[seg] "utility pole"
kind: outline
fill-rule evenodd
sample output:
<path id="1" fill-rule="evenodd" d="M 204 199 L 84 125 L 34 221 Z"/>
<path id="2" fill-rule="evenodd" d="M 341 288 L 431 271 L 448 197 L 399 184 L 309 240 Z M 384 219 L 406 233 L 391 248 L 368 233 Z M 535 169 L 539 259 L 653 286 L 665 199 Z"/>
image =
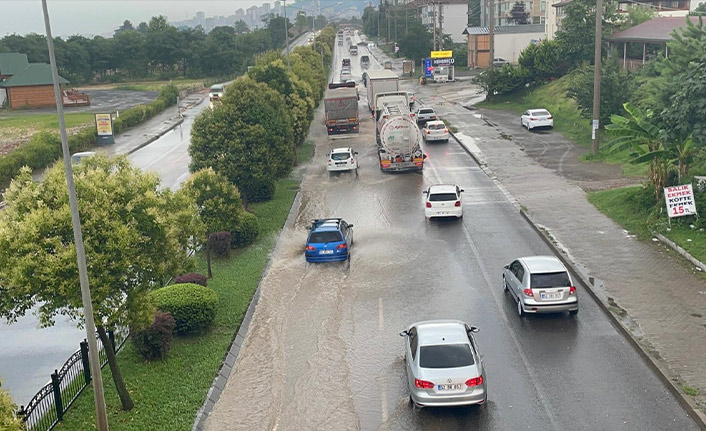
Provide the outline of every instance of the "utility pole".
<path id="1" fill-rule="evenodd" d="M 394 11 L 394 41 L 397 42 L 397 24 L 398 8 L 397 4 L 395 4 Z"/>
<path id="2" fill-rule="evenodd" d="M 380 0 L 377 16 L 377 35 L 378 39 L 379 39 L 381 35 L 380 30 L 380 19 L 382 12 L 382 0 Z"/>
<path id="3" fill-rule="evenodd" d="M 436 15 L 436 3 L 434 2 L 432 3 L 433 13 L 433 50 L 437 52 L 437 41 L 436 24 L 437 20 Z"/>
<path id="4" fill-rule="evenodd" d="M 494 50 L 494 25 L 495 21 L 494 10 L 494 0 L 489 0 L 489 26 L 488 24 L 489 32 L 489 69 L 493 70 Z M 489 96 L 492 97 L 492 94 L 489 90 Z"/>
<path id="5" fill-rule="evenodd" d="M 46 0 L 42 0 L 42 4 L 49 55 L 59 126 L 65 172 L 69 197 L 72 224 L 77 258 L 77 262 L 87 338 L 89 347 L 88 356 L 91 373 L 96 413 L 96 423 L 98 431 L 108 431 L 108 424 L 101 369 L 99 359 L 93 308 L 89 284 L 84 246 L 76 192 L 71 163 L 71 157 L 68 143 L 61 91 L 59 82 L 52 35 L 51 31 L 47 4 Z M 107 350 L 110 346 L 104 346 Z"/>
<path id="6" fill-rule="evenodd" d="M 289 43 L 288 26 L 286 8 L 286 0 L 283 0 L 284 17 L 285 31 L 286 54 L 287 65 L 288 71 L 292 72 L 291 71 L 291 68 L 289 54 Z"/>
<path id="7" fill-rule="evenodd" d="M 592 154 L 597 156 L 599 148 L 599 130 L 600 106 L 601 94 L 600 94 L 602 54 L 601 44 L 602 42 L 602 0 L 596 0 L 596 26 L 595 35 L 594 74 L 594 80 L 593 109 L 592 116 L 593 120 L 592 125 Z"/>
<path id="8" fill-rule="evenodd" d="M 405 4 L 405 37 L 409 36 L 408 35 L 408 6 L 409 5 Z"/>
<path id="9" fill-rule="evenodd" d="M 439 41 L 438 46 L 439 50 L 443 50 L 443 3 L 438 3 L 439 9 Z"/>

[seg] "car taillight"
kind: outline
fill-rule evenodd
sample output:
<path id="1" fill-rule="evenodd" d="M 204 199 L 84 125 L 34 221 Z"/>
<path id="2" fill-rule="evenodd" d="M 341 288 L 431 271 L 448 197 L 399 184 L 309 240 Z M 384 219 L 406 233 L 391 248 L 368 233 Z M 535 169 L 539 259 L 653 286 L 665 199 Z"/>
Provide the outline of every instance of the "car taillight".
<path id="1" fill-rule="evenodd" d="M 523 291 L 524 295 L 533 297 L 533 293 L 532 289 L 526 288 Z"/>
<path id="2" fill-rule="evenodd" d="M 426 202 L 426 206 L 427 208 L 431 208 L 432 206 L 433 205 L 429 202 Z"/>
<path id="3" fill-rule="evenodd" d="M 417 388 L 428 389 L 433 389 L 435 384 L 431 382 L 418 379 L 415 378 L 415 385 Z"/>
<path id="4" fill-rule="evenodd" d="M 444 128 L 444 133 L 448 133 L 448 129 L 446 128 Z"/>
<path id="5" fill-rule="evenodd" d="M 425 132 L 426 134 L 430 134 L 430 130 L 426 129 Z"/>
<path id="6" fill-rule="evenodd" d="M 461 206 L 461 202 L 460 201 L 456 201 L 454 205 L 456 206 L 454 207 L 459 207 Z"/>
<path id="7" fill-rule="evenodd" d="M 414 113 L 410 113 L 410 117 L 413 118 L 415 117 L 415 114 Z"/>
<path id="8" fill-rule="evenodd" d="M 466 381 L 465 384 L 469 387 L 477 386 L 482 384 L 483 382 L 483 376 L 477 376 L 479 377 L 472 378 Z"/>
<path id="9" fill-rule="evenodd" d="M 552 118 L 554 117 L 551 116 L 547 117 L 547 119 L 554 119 Z"/>
<path id="10" fill-rule="evenodd" d="M 351 158 L 350 161 L 350 163 L 354 163 L 355 162 L 354 158 Z"/>
<path id="11" fill-rule="evenodd" d="M 569 295 L 574 295 L 576 292 L 576 288 L 575 286 L 571 286 L 569 290 Z"/>
<path id="12" fill-rule="evenodd" d="M 537 118 L 531 117 L 529 119 L 530 121 L 534 121 L 538 119 Z"/>
<path id="13" fill-rule="evenodd" d="M 347 244 L 345 243 L 343 243 L 336 246 L 337 251 L 338 250 L 348 249 L 347 248 Z"/>
<path id="14" fill-rule="evenodd" d="M 421 162 L 415 162 L 415 165 L 418 166 L 422 166 L 423 164 L 423 162 L 419 161 Z"/>
<path id="15" fill-rule="evenodd" d="M 309 246 L 311 245 L 307 246 L 306 245 L 306 250 L 309 251 L 314 251 L 317 249 L 313 246 Z"/>

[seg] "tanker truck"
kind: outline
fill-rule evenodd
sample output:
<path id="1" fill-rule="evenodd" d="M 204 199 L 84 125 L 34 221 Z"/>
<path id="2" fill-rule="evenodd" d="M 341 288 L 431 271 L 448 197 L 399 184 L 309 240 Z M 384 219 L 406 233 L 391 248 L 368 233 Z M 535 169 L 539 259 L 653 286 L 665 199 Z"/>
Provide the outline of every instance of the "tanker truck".
<path id="1" fill-rule="evenodd" d="M 392 171 L 422 171 L 426 156 L 423 152 L 420 143 L 420 132 L 415 120 L 410 116 L 408 105 L 403 101 L 399 104 L 383 105 L 378 121 L 379 138 L 378 147 L 378 152 L 380 163 L 380 169 L 385 172 Z"/>

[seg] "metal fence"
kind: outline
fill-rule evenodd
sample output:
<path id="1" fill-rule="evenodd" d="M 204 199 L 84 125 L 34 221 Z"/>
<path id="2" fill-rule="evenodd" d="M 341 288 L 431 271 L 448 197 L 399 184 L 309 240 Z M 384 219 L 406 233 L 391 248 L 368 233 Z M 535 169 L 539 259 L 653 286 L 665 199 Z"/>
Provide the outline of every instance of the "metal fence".
<path id="1" fill-rule="evenodd" d="M 85 340 L 80 343 L 79 349 L 71 355 L 60 369 L 51 374 L 49 382 L 36 393 L 26 406 L 21 406 L 18 415 L 24 422 L 28 431 L 50 431 L 63 419 L 63 415 L 78 397 L 85 387 L 91 384 L 91 375 L 88 358 L 88 344 Z M 120 350 L 129 335 L 127 328 L 121 328 L 115 331 L 109 331 L 108 335 L 116 352 Z M 100 339 L 96 333 L 99 349 L 99 355 L 101 368 L 107 363 L 107 355 Z"/>

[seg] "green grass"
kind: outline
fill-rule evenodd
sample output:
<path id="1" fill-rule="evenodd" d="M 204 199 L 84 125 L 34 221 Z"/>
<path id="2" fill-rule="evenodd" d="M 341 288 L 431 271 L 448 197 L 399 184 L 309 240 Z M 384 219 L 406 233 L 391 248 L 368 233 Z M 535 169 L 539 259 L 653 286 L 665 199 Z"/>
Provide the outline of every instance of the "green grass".
<path id="1" fill-rule="evenodd" d="M 117 90 L 146 91 L 160 91 L 165 86 L 172 83 L 180 90 L 184 90 L 194 88 L 203 88 L 205 79 L 186 79 L 184 80 L 162 81 L 151 81 L 127 83 L 118 83 L 113 88 Z"/>
<path id="2" fill-rule="evenodd" d="M 638 239 L 645 241 L 651 241 L 654 232 L 660 233 L 684 249 L 701 262 L 706 262 L 706 232 L 698 228 L 690 228 L 696 223 L 691 216 L 671 220 L 671 227 L 668 222 L 666 213 L 660 213 L 653 210 L 655 204 L 654 200 L 646 197 L 645 193 L 651 193 L 643 190 L 642 186 L 632 186 L 623 188 L 588 193 L 588 200 L 600 211 L 617 223 L 631 234 L 636 234 Z M 664 208 L 664 202 L 660 201 L 658 205 Z"/>
<path id="3" fill-rule="evenodd" d="M 591 133 L 591 120 L 581 116 L 579 109 L 575 101 L 566 95 L 569 83 L 568 75 L 539 87 L 521 91 L 511 95 L 496 96 L 492 101 L 480 102 L 477 106 L 481 108 L 504 110 L 517 113 L 519 115 L 527 109 L 540 108 L 548 109 L 554 117 L 554 129 L 561 133 L 564 137 L 585 148 L 590 148 L 592 144 Z M 647 172 L 647 164 L 634 165 L 627 163 L 629 159 L 629 152 L 612 153 L 602 150 L 596 158 L 589 153 L 582 160 L 587 162 L 600 161 L 610 164 L 621 164 L 623 176 L 644 176 Z M 599 145 L 601 149 L 607 149 L 610 140 L 605 131 L 601 131 Z"/>
<path id="4" fill-rule="evenodd" d="M 687 395 L 694 396 L 694 397 L 700 395 L 700 391 L 699 389 L 690 387 L 691 386 L 684 385 L 683 388 L 684 391 Z"/>
<path id="5" fill-rule="evenodd" d="M 266 202 L 250 204 L 250 208 L 258 217 L 260 224 L 260 235 L 254 244 L 242 250 L 235 250 L 230 259 L 212 261 L 213 277 L 207 284 L 218 293 L 220 301 L 214 328 L 201 336 L 175 338 L 168 356 L 165 360 L 146 363 L 138 356 L 128 341 L 118 355 L 118 362 L 135 404 L 134 410 L 122 412 L 108 367 L 103 369 L 103 376 L 110 427 L 112 431 L 177 430 L 189 430 L 234 336 L 262 275 L 278 235 L 288 215 L 299 185 L 299 180 L 290 178 L 279 180 L 274 198 Z M 87 388 L 56 429 L 64 431 L 82 431 L 95 429 L 95 419 L 92 389 Z M 308 141 L 308 151 L 305 144 L 301 149 L 301 163 L 310 159 L 313 142 Z M 202 255 L 197 255 L 197 268 L 202 273 L 206 274 L 206 265 Z"/>
<path id="6" fill-rule="evenodd" d="M 14 111 L 0 115 L 0 133 L 2 141 L 11 141 L 16 139 L 27 138 L 40 131 L 51 130 L 58 130 L 59 126 L 56 113 L 38 114 L 25 113 L 21 111 Z M 67 128 L 89 125 L 93 123 L 93 113 L 66 113 L 65 117 Z"/>

